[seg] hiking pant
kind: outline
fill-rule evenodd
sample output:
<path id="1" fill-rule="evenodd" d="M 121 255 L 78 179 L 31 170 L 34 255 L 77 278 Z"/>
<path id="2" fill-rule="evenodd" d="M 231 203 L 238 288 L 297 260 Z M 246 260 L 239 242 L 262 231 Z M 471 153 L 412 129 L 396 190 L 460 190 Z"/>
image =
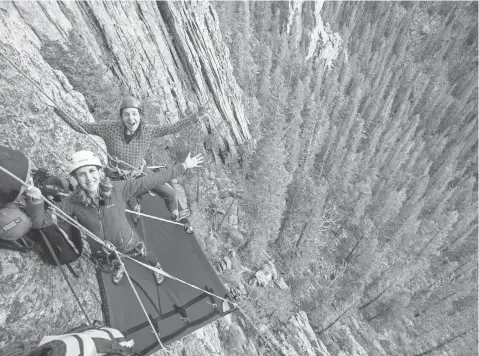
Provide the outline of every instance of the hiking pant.
<path id="1" fill-rule="evenodd" d="M 166 183 L 157 188 L 153 189 L 152 192 L 156 194 L 162 198 L 165 202 L 167 209 L 171 212 L 179 208 L 178 204 L 178 200 L 176 196 L 176 193 L 172 185 Z M 133 210 L 138 203 L 136 197 L 132 197 L 128 202 L 128 204 L 132 210 Z M 142 171 L 147 174 L 154 173 L 150 170 L 146 168 Z M 123 178 L 113 177 L 108 177 L 113 180 L 120 180 Z"/>

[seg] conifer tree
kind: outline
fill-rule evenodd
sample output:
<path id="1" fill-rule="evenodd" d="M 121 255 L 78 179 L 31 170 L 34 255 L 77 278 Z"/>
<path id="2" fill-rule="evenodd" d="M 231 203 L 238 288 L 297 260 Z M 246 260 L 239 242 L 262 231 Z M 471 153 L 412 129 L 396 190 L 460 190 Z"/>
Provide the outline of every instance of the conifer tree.
<path id="1" fill-rule="evenodd" d="M 271 50 L 268 46 L 263 53 L 265 53 L 264 60 L 262 61 L 260 78 L 259 79 L 259 83 L 258 90 L 256 95 L 260 104 L 264 106 L 269 97 L 269 94 L 271 89 L 270 78 L 270 74 L 272 63 L 272 54 Z"/>
<path id="2" fill-rule="evenodd" d="M 301 113 L 303 106 L 305 95 L 305 88 L 303 84 L 303 81 L 299 80 L 295 87 L 294 91 L 290 92 L 288 100 L 287 113 L 287 125 L 285 129 L 284 139 L 285 143 L 285 151 L 288 155 L 286 163 L 286 168 L 291 174 L 295 171 L 298 165 L 300 150 L 300 130 L 303 120 Z M 309 78 L 305 81 L 309 82 Z"/>

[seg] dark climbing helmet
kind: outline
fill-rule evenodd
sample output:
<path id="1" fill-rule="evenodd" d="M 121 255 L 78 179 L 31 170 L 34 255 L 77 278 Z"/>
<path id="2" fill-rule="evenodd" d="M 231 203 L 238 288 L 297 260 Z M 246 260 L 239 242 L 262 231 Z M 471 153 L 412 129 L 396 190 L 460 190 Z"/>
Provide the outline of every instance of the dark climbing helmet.
<path id="1" fill-rule="evenodd" d="M 0 239 L 12 241 L 17 239 L 25 235 L 30 229 L 31 225 L 31 221 L 27 215 L 16 206 L 6 206 L 0 209 Z"/>
<path id="2" fill-rule="evenodd" d="M 141 104 L 139 100 L 133 96 L 127 96 L 123 98 L 123 99 L 120 106 L 120 113 L 121 115 L 122 110 L 126 108 L 136 108 L 140 110 L 140 108 Z"/>

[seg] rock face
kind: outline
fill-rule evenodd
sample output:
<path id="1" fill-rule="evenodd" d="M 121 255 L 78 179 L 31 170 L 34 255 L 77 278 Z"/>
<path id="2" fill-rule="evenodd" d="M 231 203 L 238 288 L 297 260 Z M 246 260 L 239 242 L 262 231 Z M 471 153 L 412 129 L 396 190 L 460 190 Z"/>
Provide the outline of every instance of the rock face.
<path id="1" fill-rule="evenodd" d="M 290 355 L 314 356 L 331 356 L 326 347 L 316 336 L 310 324 L 307 316 L 304 311 L 300 311 L 300 312 L 292 316 L 281 335 L 283 340 L 282 344 L 286 346 L 287 349 L 291 350 Z"/>
<path id="2" fill-rule="evenodd" d="M 61 72 L 52 69 L 40 54 L 41 46 L 50 41 L 56 41 L 67 48 L 70 33 L 73 32 L 81 38 L 92 58 L 105 68 L 104 75 L 117 80 L 131 93 L 153 103 L 156 109 L 148 121 L 169 124 L 175 122 L 190 102 L 204 103 L 209 100 L 209 120 L 203 124 L 203 129 L 219 137 L 216 149 L 234 154 L 236 145 L 250 139 L 246 120 L 241 102 L 241 92 L 234 79 L 227 48 L 222 41 L 215 12 L 207 3 L 201 2 L 1 2 L 0 7 L 0 50 L 24 71 L 40 88 L 35 88 L 28 82 L 1 57 L 2 72 L 6 70 L 10 84 L 30 87 L 30 94 L 36 93 L 36 109 L 42 111 L 46 109 L 42 102 L 51 104 L 37 89 L 42 90 L 73 112 L 79 120 L 92 121 L 81 94 L 75 91 Z"/>
<path id="3" fill-rule="evenodd" d="M 48 96 L 77 119 L 91 122 L 99 118 L 89 112 L 86 98 L 90 93 L 79 92 L 62 71 L 52 67 L 44 56 L 43 47 L 53 41 L 61 48 L 71 48 L 71 36 L 73 32 L 81 43 L 85 55 L 103 71 L 97 82 L 105 81 L 120 82 L 124 90 L 140 97 L 150 105 L 148 121 L 167 125 L 179 120 L 191 102 L 203 103 L 209 100 L 208 119 L 202 123 L 202 131 L 216 137 L 212 157 L 235 157 L 237 145 L 249 140 L 250 136 L 241 101 L 241 92 L 234 79 L 227 48 L 221 40 L 216 13 L 207 2 L 86 2 L 0 2 L 0 144 L 21 150 L 30 157 L 35 167 L 46 167 L 58 173 L 65 173 L 65 161 L 76 148 L 82 147 L 101 152 L 83 135 L 75 133 L 53 113 Z M 65 325 L 72 327 L 85 321 L 58 269 L 45 265 L 33 251 L 25 254 L 0 249 L 0 346 L 16 341 L 33 341 L 46 332 L 64 331 Z M 91 318 L 101 320 L 101 313 L 94 294 L 97 288 L 92 268 L 81 261 L 76 267 L 83 271 L 81 279 L 75 281 L 76 290 Z M 103 141 L 95 139 L 101 148 Z"/>
<path id="4" fill-rule="evenodd" d="M 263 267 L 263 268 L 255 273 L 256 283 L 260 286 L 266 286 L 272 281 L 277 279 L 278 277 L 278 273 L 274 264 L 273 261 L 268 261 Z"/>

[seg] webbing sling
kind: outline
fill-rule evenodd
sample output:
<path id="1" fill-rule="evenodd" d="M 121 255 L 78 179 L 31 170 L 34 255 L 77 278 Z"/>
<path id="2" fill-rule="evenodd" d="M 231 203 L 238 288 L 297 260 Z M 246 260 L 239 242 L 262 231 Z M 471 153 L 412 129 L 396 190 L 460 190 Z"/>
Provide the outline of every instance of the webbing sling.
<path id="1" fill-rule="evenodd" d="M 88 316 L 72 286 L 68 278 L 67 277 L 65 272 L 60 264 L 60 263 L 50 243 L 41 228 L 39 231 L 43 239 L 54 259 L 68 285 L 73 295 L 85 317 L 89 325 L 92 325 L 92 323 Z"/>

